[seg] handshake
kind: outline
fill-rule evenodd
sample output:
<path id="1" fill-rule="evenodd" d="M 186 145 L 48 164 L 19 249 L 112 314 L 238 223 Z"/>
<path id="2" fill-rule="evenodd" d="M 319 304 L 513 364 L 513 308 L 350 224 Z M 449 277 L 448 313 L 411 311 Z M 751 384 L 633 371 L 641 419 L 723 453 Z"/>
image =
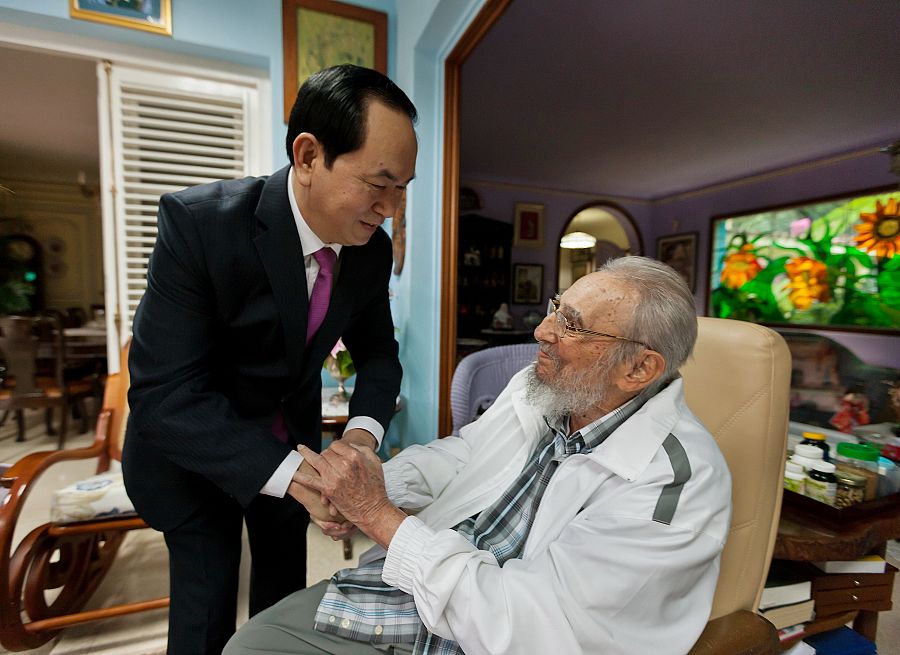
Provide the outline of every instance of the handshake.
<path id="1" fill-rule="evenodd" d="M 313 522 L 327 535 L 336 540 L 346 538 L 354 532 L 357 526 L 365 530 L 365 526 L 372 521 L 379 510 L 390 504 L 385 490 L 381 462 L 373 449 L 375 445 L 374 437 L 366 431 L 357 429 L 346 432 L 342 438 L 333 443 L 320 455 L 302 445 L 297 448 L 304 459 L 288 489 L 288 494 L 306 507 Z"/>

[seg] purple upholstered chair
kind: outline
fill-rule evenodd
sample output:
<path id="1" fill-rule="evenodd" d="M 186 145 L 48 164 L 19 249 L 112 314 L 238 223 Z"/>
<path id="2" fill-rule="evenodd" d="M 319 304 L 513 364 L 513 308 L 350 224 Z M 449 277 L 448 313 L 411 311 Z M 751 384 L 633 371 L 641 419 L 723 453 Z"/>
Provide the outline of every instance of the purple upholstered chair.
<path id="1" fill-rule="evenodd" d="M 462 359 L 455 370 L 451 384 L 450 397 L 453 430 L 452 435 L 458 435 L 461 427 L 473 421 L 490 406 L 509 381 L 513 375 L 535 360 L 539 344 L 535 342 L 491 347 L 471 354 Z"/>

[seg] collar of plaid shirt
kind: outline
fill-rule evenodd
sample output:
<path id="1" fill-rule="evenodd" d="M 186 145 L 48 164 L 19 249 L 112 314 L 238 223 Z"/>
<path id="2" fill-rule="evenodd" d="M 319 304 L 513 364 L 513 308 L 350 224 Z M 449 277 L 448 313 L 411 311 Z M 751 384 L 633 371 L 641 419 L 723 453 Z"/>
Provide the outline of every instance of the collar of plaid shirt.
<path id="1" fill-rule="evenodd" d="M 489 507 L 454 528 L 479 549 L 491 551 L 500 566 L 509 559 L 520 556 L 544 492 L 559 463 L 572 454 L 586 454 L 598 446 L 643 405 L 633 399 L 579 431 L 567 436 L 569 421 L 567 416 L 553 424 L 545 418 L 548 429 L 538 443 L 515 482 Z M 414 643 L 414 655 L 458 655 L 463 652 L 457 643 L 428 632 L 419 618 L 412 596 L 381 581 L 383 559 L 361 567 L 338 571 L 329 582 L 328 588 L 317 610 L 314 625 L 315 629 L 353 640 L 374 643 Z"/>

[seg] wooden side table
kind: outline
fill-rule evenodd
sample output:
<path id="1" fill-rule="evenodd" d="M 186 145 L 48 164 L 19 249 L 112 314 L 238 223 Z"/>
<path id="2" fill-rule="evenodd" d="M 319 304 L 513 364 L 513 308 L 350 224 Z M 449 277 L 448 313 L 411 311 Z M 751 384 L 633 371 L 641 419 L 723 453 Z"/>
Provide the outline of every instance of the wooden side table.
<path id="1" fill-rule="evenodd" d="M 894 503 L 865 516 L 838 525 L 824 522 L 809 513 L 788 504 L 784 504 L 773 554 L 773 558 L 797 561 L 853 560 L 870 554 L 885 555 L 887 541 L 900 538 L 900 504 Z M 877 628 L 878 611 L 863 609 L 856 611 L 853 626 L 854 630 L 874 642 Z M 814 634 L 837 626 L 827 625 L 810 623 L 812 631 L 806 634 Z M 839 625 L 854 617 L 851 611 Z"/>

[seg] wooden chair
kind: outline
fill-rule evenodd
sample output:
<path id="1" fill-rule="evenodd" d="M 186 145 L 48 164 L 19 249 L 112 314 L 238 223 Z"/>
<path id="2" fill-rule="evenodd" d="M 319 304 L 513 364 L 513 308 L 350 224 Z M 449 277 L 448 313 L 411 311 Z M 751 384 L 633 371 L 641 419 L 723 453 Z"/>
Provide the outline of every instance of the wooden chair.
<path id="1" fill-rule="evenodd" d="M 108 377 L 102 411 L 98 417 L 94 442 L 88 448 L 32 453 L 10 467 L 0 479 L 0 484 L 8 490 L 0 506 L 0 645 L 9 650 L 18 651 L 36 648 L 49 641 L 66 627 L 168 606 L 168 597 L 86 611 L 82 610 L 110 568 L 127 532 L 148 527 L 137 515 L 93 519 L 75 523 L 46 523 L 32 530 L 13 551 L 13 537 L 17 521 L 21 517 L 26 499 L 38 478 L 53 465 L 65 461 L 95 459 L 97 473 L 115 470 L 115 462 L 121 461 L 121 446 L 126 425 L 128 380 L 126 347 L 122 352 L 123 371 Z"/>
<path id="2" fill-rule="evenodd" d="M 58 434 L 58 448 L 63 449 L 68 426 L 68 410 L 70 405 L 76 404 L 81 413 L 81 430 L 86 433 L 88 426 L 88 417 L 83 399 L 96 394 L 99 381 L 95 375 L 85 378 L 67 379 L 65 368 L 65 335 L 59 319 L 52 316 L 27 317 L 21 316 L 0 317 L 0 348 L 6 361 L 6 376 L 0 389 L 0 410 L 15 413 L 18 425 L 18 441 L 25 441 L 24 409 L 45 409 L 48 435 L 55 433 L 52 423 L 52 409 L 59 409 L 61 418 Z"/>

